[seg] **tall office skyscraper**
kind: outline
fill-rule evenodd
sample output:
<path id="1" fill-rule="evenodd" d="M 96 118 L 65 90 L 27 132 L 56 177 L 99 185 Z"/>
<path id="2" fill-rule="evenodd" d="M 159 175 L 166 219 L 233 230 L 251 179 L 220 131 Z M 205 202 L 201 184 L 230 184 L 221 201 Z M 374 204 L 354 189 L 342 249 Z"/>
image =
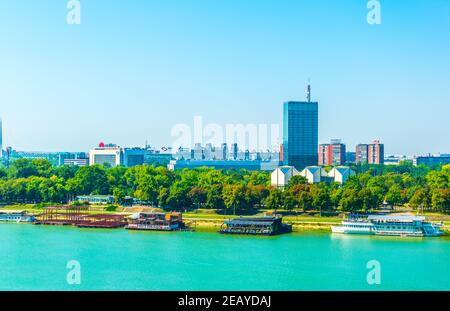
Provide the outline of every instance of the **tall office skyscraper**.
<path id="1" fill-rule="evenodd" d="M 285 165 L 294 166 L 297 170 L 301 171 L 307 166 L 311 166 L 318 165 L 318 102 L 311 102 L 311 89 L 308 84 L 308 93 L 306 102 L 289 101 L 284 103 L 283 128 L 283 162 Z"/>

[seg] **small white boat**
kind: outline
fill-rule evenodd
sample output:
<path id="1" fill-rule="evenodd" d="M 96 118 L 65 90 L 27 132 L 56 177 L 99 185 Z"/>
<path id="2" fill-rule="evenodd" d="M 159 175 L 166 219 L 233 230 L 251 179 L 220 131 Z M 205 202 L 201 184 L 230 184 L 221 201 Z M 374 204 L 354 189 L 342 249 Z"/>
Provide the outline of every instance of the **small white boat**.
<path id="1" fill-rule="evenodd" d="M 35 221 L 35 217 L 24 212 L 0 212 L 0 222 L 14 222 L 18 223 L 23 222 L 31 222 Z"/>
<path id="2" fill-rule="evenodd" d="M 365 234 L 391 236 L 414 237 L 433 237 L 440 236 L 444 233 L 440 230 L 441 225 L 434 223 L 426 222 L 424 217 L 423 217 L 388 215 L 378 216 L 380 215 L 371 215 L 366 218 L 351 218 L 343 221 L 341 226 L 332 226 L 332 233 L 351 234 Z"/>

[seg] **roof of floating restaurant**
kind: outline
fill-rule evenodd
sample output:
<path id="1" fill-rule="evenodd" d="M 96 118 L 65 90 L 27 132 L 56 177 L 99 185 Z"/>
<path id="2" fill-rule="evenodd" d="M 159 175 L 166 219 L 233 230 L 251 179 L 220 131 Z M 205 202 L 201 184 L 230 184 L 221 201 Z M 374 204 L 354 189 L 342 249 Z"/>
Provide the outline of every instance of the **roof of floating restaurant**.
<path id="1" fill-rule="evenodd" d="M 232 220 L 228 220 L 224 222 L 225 224 L 242 225 L 271 225 L 273 222 L 254 221 L 246 221 Z"/>
<path id="2" fill-rule="evenodd" d="M 226 220 L 225 223 L 228 224 L 236 224 L 249 225 L 253 225 L 270 224 L 280 219 L 281 218 L 271 217 L 259 217 L 257 218 L 238 218 L 230 220 Z"/>
<path id="3" fill-rule="evenodd" d="M 425 219 L 425 217 L 421 216 L 410 216 L 390 215 L 385 215 L 379 216 L 381 215 L 370 215 L 369 214 L 368 219 L 374 220 L 393 221 L 409 222 L 416 221 L 424 221 Z"/>
<path id="4" fill-rule="evenodd" d="M 81 216 L 81 219 L 123 219 L 124 217 L 124 215 L 110 214 L 87 214 Z"/>

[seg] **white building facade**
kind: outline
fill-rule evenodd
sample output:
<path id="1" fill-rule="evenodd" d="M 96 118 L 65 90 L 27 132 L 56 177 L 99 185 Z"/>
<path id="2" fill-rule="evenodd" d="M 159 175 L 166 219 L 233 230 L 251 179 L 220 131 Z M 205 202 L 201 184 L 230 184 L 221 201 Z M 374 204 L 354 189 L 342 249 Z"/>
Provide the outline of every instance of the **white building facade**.
<path id="1" fill-rule="evenodd" d="M 104 164 L 108 164 L 112 167 L 118 166 L 122 165 L 123 161 L 123 152 L 121 148 L 117 146 L 105 146 L 101 144 L 99 146 L 89 151 L 89 164 L 92 165 L 98 164 L 102 165 Z"/>
<path id="2" fill-rule="evenodd" d="M 300 175 L 300 172 L 292 166 L 284 166 L 276 168 L 272 173 L 271 176 L 271 185 L 274 187 L 281 188 L 281 189 L 285 188 L 288 184 L 291 178 L 295 176 Z"/>
<path id="3" fill-rule="evenodd" d="M 338 167 L 334 167 L 328 174 L 329 177 L 333 179 L 334 182 L 344 184 L 351 176 L 355 176 L 357 174 L 349 167 L 344 166 L 340 166 Z"/>

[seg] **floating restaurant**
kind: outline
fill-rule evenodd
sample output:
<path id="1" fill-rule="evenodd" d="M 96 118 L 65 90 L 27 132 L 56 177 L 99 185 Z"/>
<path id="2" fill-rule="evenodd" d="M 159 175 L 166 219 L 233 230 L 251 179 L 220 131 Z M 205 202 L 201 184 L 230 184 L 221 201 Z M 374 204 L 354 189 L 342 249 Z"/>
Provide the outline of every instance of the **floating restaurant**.
<path id="1" fill-rule="evenodd" d="M 223 234 L 231 234 L 264 235 L 274 235 L 292 232 L 292 226 L 288 224 L 282 223 L 282 217 L 266 216 L 264 217 L 258 217 L 246 218 L 242 217 L 230 220 L 225 221 L 222 226 L 219 232 Z"/>
<path id="2" fill-rule="evenodd" d="M 185 227 L 183 222 L 181 213 L 167 213 L 147 212 L 143 212 L 131 216 L 125 229 L 134 230 L 145 230 L 166 231 L 182 230 Z"/>

